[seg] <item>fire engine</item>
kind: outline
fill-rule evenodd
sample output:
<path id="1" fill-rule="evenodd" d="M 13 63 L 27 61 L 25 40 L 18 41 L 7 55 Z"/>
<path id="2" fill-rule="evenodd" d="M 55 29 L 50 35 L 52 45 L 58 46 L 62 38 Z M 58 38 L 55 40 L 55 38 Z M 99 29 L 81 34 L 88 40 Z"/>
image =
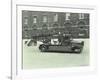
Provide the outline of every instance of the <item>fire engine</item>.
<path id="1" fill-rule="evenodd" d="M 75 53 L 81 53 L 82 50 L 84 45 L 84 41 L 77 41 L 72 39 L 71 36 L 72 35 L 67 34 L 69 35 L 64 34 L 62 35 L 53 35 L 52 38 L 47 38 L 44 40 L 43 41 L 43 45 L 42 43 L 39 47 L 39 50 L 42 52 L 62 52 Z"/>

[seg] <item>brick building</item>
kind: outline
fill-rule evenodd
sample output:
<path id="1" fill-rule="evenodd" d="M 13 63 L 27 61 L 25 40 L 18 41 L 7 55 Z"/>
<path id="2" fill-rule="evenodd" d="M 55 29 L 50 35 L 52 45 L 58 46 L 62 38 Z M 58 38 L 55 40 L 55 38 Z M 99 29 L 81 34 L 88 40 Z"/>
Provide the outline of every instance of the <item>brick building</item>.
<path id="1" fill-rule="evenodd" d="M 34 11 L 22 11 L 22 37 L 25 38 L 32 38 L 32 36 L 36 35 L 34 36 L 38 36 L 40 34 L 50 34 L 50 33 L 59 31 L 66 32 L 68 31 L 72 33 L 73 37 L 78 37 L 78 34 L 82 32 L 87 35 L 82 36 L 85 38 L 86 36 L 88 39 L 89 35 L 89 14 L 77 13 L 72 13 L 56 12 L 50 12 Z M 86 30 L 86 32 L 83 31 Z M 73 35 L 74 33 L 75 35 L 75 36 Z"/>

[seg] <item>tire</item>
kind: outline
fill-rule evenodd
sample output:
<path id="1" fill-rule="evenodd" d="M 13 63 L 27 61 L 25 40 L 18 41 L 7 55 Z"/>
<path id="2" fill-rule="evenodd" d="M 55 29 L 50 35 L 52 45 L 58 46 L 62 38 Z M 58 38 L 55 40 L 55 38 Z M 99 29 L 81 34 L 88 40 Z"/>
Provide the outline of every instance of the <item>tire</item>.
<path id="1" fill-rule="evenodd" d="M 75 49 L 74 51 L 77 53 L 81 53 L 81 49 Z"/>
<path id="2" fill-rule="evenodd" d="M 77 47 L 72 47 L 72 51 L 76 53 L 80 53 L 81 51 L 81 49 Z"/>
<path id="3" fill-rule="evenodd" d="M 47 49 L 48 49 L 46 45 L 40 45 L 39 48 L 40 51 L 43 52 L 47 51 Z"/>
<path id="4" fill-rule="evenodd" d="M 81 43 L 84 47 L 84 41 L 83 41 Z"/>

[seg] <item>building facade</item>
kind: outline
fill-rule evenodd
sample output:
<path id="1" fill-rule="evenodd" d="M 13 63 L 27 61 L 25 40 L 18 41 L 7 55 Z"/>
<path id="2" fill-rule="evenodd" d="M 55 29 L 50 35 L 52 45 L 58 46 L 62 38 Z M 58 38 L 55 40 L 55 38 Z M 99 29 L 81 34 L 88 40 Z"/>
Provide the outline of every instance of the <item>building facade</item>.
<path id="1" fill-rule="evenodd" d="M 50 34 L 54 32 L 60 32 L 60 31 L 65 33 L 69 31 L 71 33 L 73 34 L 71 35 L 76 35 L 72 37 L 80 37 L 78 36 L 80 32 L 84 32 L 82 33 L 87 34 L 82 37 L 87 38 L 89 37 L 89 14 L 81 13 L 72 13 L 56 12 L 50 12 L 34 11 L 22 11 L 22 35 L 23 39 L 28 38 L 32 38 L 32 36 L 39 36 L 41 34 Z"/>

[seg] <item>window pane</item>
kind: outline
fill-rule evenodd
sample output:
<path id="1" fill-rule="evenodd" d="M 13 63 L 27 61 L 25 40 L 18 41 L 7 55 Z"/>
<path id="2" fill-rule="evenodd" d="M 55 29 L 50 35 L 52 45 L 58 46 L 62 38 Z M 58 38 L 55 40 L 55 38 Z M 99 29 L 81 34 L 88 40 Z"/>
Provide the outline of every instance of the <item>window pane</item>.
<path id="1" fill-rule="evenodd" d="M 82 13 L 79 14 L 79 19 L 84 19 L 84 14 Z"/>
<path id="2" fill-rule="evenodd" d="M 69 20 L 70 13 L 66 13 L 66 20 Z"/>
<path id="3" fill-rule="evenodd" d="M 54 16 L 54 22 L 57 22 L 58 20 L 58 15 L 56 13 Z"/>
<path id="4" fill-rule="evenodd" d="M 24 20 L 24 24 L 28 24 L 28 18 L 25 18 Z"/>
<path id="5" fill-rule="evenodd" d="M 37 16 L 34 16 L 33 19 L 33 23 L 37 23 Z"/>
<path id="6" fill-rule="evenodd" d="M 43 17 L 43 21 L 44 23 L 47 22 L 47 16 L 45 14 Z"/>

